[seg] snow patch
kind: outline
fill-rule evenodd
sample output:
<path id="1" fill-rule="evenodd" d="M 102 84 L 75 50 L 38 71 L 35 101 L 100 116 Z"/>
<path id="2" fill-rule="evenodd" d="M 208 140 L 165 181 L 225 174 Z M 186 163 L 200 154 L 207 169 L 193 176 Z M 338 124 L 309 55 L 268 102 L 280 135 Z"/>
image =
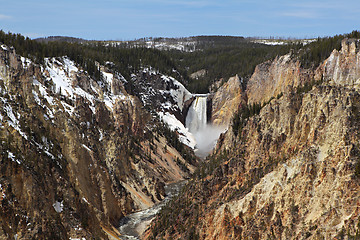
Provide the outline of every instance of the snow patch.
<path id="1" fill-rule="evenodd" d="M 65 57 L 61 60 L 63 60 L 65 67 L 68 73 L 71 73 L 72 71 L 77 72 L 80 70 L 76 67 L 74 62 L 69 59 Z"/>
<path id="2" fill-rule="evenodd" d="M 35 102 L 39 105 L 41 106 L 41 101 L 36 91 L 32 90 L 32 92 L 34 96 Z"/>
<path id="3" fill-rule="evenodd" d="M 192 148 L 193 149 L 195 149 L 196 143 L 196 141 L 194 137 L 188 130 L 174 115 L 167 112 L 163 113 L 164 112 L 159 112 L 158 114 L 163 122 L 167 123 L 169 125 L 170 129 L 179 133 L 179 140 L 186 145 Z"/>
<path id="4" fill-rule="evenodd" d="M 32 91 L 33 95 L 36 103 L 40 106 L 46 109 L 47 114 L 44 114 L 44 118 L 47 120 L 53 119 L 54 117 L 54 115 L 51 109 L 45 105 L 41 104 L 41 101 L 37 92 L 33 90 Z M 46 95 L 45 96 L 43 95 L 50 105 L 54 105 L 53 100 L 53 98 L 47 95 L 46 91 L 44 91 Z"/>
<path id="5" fill-rule="evenodd" d="M 38 87 L 39 93 L 44 97 L 51 106 L 55 105 L 54 100 L 54 98 L 47 93 L 46 89 L 43 84 L 42 84 L 38 81 L 35 79 L 33 81 L 33 85 L 39 86 Z M 33 90 L 34 97 L 36 95 L 38 98 L 38 94 Z"/>
<path id="6" fill-rule="evenodd" d="M 8 121 L 9 125 L 15 129 L 19 134 L 27 140 L 28 139 L 27 135 L 23 132 L 22 131 L 20 128 L 19 122 L 14 113 L 11 106 L 7 104 L 5 104 L 4 109 L 6 112 L 9 119 Z"/>
<path id="7" fill-rule="evenodd" d="M 93 105 L 94 101 L 94 96 L 88 93 L 78 86 L 74 87 L 72 85 L 72 80 L 71 75 L 74 71 L 77 72 L 78 68 L 76 67 L 74 62 L 65 57 L 62 58 L 63 64 L 54 58 L 50 59 L 45 59 L 46 69 L 49 73 L 51 77 L 47 80 L 52 80 L 55 86 L 55 91 L 68 98 L 75 100 L 76 95 L 80 96 L 86 99 Z"/>
<path id="8" fill-rule="evenodd" d="M 169 125 L 170 129 L 176 131 L 178 134 L 179 140 L 186 145 L 194 149 L 196 144 L 194 137 L 177 118 L 172 114 L 175 112 L 181 112 L 183 108 L 186 101 L 190 100 L 193 96 L 181 83 L 174 78 L 169 76 L 164 75 L 160 73 L 156 70 L 150 67 L 142 69 L 142 72 L 148 75 L 152 76 L 156 76 L 156 81 L 161 81 L 160 88 L 153 87 L 150 83 L 140 81 L 140 85 L 143 90 L 140 94 L 140 98 L 144 105 L 153 105 L 155 100 L 155 106 L 159 109 L 157 113 L 160 117 L 161 120 Z M 138 81 L 139 77 L 133 74 L 131 77 L 134 81 Z"/>
<path id="9" fill-rule="evenodd" d="M 59 213 L 63 211 L 63 201 L 59 202 L 57 201 L 53 204 L 53 208 L 54 206 L 55 211 Z"/>
<path id="10" fill-rule="evenodd" d="M 8 154 L 8 158 L 9 158 L 14 161 L 15 161 L 15 155 L 11 152 L 9 150 Z"/>
<path id="11" fill-rule="evenodd" d="M 286 45 L 290 44 L 299 43 L 303 45 L 304 46 L 313 42 L 317 40 L 315 39 L 311 39 L 293 40 L 282 40 L 264 39 L 257 39 L 259 40 L 255 40 L 252 42 L 256 43 L 268 45 L 274 46 L 279 45 Z"/>
<path id="12" fill-rule="evenodd" d="M 1 183 L 0 185 L 0 193 L 1 191 L 0 199 L 4 199 L 6 197 L 5 190 L 5 188 L 4 190 Z"/>
<path id="13" fill-rule="evenodd" d="M 192 42 L 186 41 L 181 41 L 172 43 L 164 41 L 165 42 L 151 41 L 147 41 L 146 43 L 145 41 L 146 47 L 147 48 L 153 48 L 161 50 L 177 50 L 185 52 L 194 52 L 196 49 L 196 41 L 190 41 Z"/>
<path id="14" fill-rule="evenodd" d="M 99 142 L 103 140 L 104 136 L 102 131 L 100 130 L 102 129 L 98 129 L 99 131 L 100 137 L 99 138 Z"/>
<path id="15" fill-rule="evenodd" d="M 289 44 L 283 41 L 279 41 L 263 40 L 255 40 L 254 42 L 256 43 L 268 45 L 274 46 L 279 45 L 284 45 Z"/>
<path id="16" fill-rule="evenodd" d="M 79 71 L 74 62 L 65 57 L 62 58 L 62 63 L 53 58 L 51 59 L 46 59 L 46 70 L 50 73 L 49 81 L 50 79 L 54 82 L 55 90 L 56 92 L 74 101 L 76 96 L 80 96 L 87 100 L 88 100 L 91 111 L 95 114 L 95 100 L 98 100 L 94 95 L 89 93 L 80 87 L 78 86 L 73 86 L 72 77 L 74 73 Z M 112 83 L 115 77 L 114 74 L 102 71 L 103 76 L 105 81 L 108 85 L 108 89 L 96 89 L 91 83 L 91 90 L 101 95 L 103 95 L 103 101 L 109 110 L 113 112 L 114 105 L 117 100 L 130 100 L 122 94 L 115 95 L 111 91 Z M 66 111 L 70 114 L 72 114 L 73 110 L 67 104 Z M 120 74 L 119 78 L 123 81 L 123 77 Z M 98 92 L 103 91 L 101 94 Z M 102 85 L 101 81 L 99 84 Z"/>
<path id="17" fill-rule="evenodd" d="M 3 50 L 8 51 L 8 47 L 6 45 L 2 44 L 1 47 Z"/>
<path id="18" fill-rule="evenodd" d="M 92 152 L 92 150 L 88 147 L 86 145 L 82 144 L 82 145 L 87 151 Z"/>
<path id="19" fill-rule="evenodd" d="M 22 65 L 24 69 L 27 69 L 31 63 L 31 60 L 27 58 L 23 57 L 21 57 L 21 59 Z"/>
<path id="20" fill-rule="evenodd" d="M 175 88 L 171 88 L 169 91 L 163 90 L 164 93 L 170 93 L 170 94 L 176 102 L 179 108 L 182 109 L 183 109 L 184 103 L 188 100 L 192 98 L 193 96 L 181 83 L 172 77 L 162 75 L 161 78 L 162 79 L 166 82 L 172 82 L 175 86 Z"/>
<path id="21" fill-rule="evenodd" d="M 111 85 L 114 77 L 112 73 L 102 72 L 103 75 L 106 82 Z"/>
<path id="22" fill-rule="evenodd" d="M 61 103 L 65 111 L 70 115 L 72 115 L 74 111 L 75 108 L 68 104 L 62 101 L 61 102 Z"/>
<path id="23" fill-rule="evenodd" d="M 44 153 L 48 156 L 53 160 L 55 160 L 54 154 L 53 156 L 49 151 L 45 150 L 44 149 Z"/>
<path id="24" fill-rule="evenodd" d="M 12 160 L 12 161 L 17 163 L 20 164 L 22 163 L 15 157 L 15 156 L 12 152 L 8 151 L 8 158 Z"/>

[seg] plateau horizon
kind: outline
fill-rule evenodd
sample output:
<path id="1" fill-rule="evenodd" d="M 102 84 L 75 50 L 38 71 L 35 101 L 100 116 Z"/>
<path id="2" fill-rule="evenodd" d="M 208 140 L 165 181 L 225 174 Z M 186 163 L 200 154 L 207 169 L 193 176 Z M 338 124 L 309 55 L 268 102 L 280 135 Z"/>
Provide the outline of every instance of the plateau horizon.
<path id="1" fill-rule="evenodd" d="M 346 0 L 341 2 L 333 0 L 306 0 L 298 2 L 279 0 L 269 2 L 264 0 L 248 1 L 238 1 L 228 0 L 219 2 L 214 0 L 192 0 L 176 1 L 154 0 L 116 1 L 112 0 L 100 1 L 71 1 L 66 0 L 61 2 L 40 0 L 30 1 L 19 0 L 17 1 L 3 1 L 0 13 L 0 20 L 2 28 L 6 31 L 19 32 L 31 38 L 35 38 L 54 35 L 60 35 L 102 40 L 109 39 L 134 39 L 146 36 L 164 36 L 171 37 L 200 35 L 267 36 L 288 36 L 300 38 L 334 35 L 352 31 L 358 27 L 358 9 L 360 9 L 360 1 Z"/>

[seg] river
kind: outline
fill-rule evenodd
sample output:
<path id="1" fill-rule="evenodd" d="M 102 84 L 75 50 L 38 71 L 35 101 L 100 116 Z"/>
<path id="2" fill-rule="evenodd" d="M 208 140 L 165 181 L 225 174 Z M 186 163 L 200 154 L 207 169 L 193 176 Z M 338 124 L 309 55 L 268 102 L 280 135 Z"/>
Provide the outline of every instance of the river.
<path id="1" fill-rule="evenodd" d="M 125 217 L 120 220 L 120 225 L 119 230 L 122 235 L 120 239 L 127 240 L 138 240 L 141 235 L 147 228 L 156 215 L 167 202 L 171 200 L 171 198 L 179 194 L 180 190 L 186 183 L 186 181 L 181 181 L 183 182 L 173 183 L 165 186 L 165 191 L 167 195 L 163 201 L 157 204 L 152 207 L 129 215 Z"/>

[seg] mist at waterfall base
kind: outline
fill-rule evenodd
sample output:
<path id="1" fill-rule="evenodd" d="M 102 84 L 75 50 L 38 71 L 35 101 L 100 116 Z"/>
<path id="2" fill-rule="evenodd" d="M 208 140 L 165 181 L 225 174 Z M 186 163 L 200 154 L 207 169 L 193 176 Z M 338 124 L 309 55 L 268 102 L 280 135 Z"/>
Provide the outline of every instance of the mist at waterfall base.
<path id="1" fill-rule="evenodd" d="M 195 132 L 191 134 L 193 134 L 197 143 L 196 148 L 198 149 L 194 152 L 198 157 L 205 158 L 212 150 L 215 146 L 220 135 L 222 133 L 226 130 L 223 128 L 218 127 L 211 124 L 207 124 L 207 125 Z"/>
<path id="2" fill-rule="evenodd" d="M 186 126 L 191 134 L 192 133 L 197 143 L 195 153 L 198 157 L 204 158 L 208 155 L 215 146 L 218 139 L 221 133 L 225 131 L 225 128 L 218 127 L 207 123 L 207 95 L 203 96 L 197 96 L 190 107 L 186 119 Z"/>

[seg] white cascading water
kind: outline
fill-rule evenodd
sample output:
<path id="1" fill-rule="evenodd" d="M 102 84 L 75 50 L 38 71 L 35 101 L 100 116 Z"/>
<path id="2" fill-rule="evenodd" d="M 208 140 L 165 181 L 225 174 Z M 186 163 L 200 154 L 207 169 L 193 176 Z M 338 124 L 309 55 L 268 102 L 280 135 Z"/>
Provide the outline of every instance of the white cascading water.
<path id="1" fill-rule="evenodd" d="M 222 132 L 224 132 L 224 128 L 216 127 L 211 124 L 207 124 L 207 96 L 200 95 L 202 96 L 196 96 L 196 98 L 190 107 L 185 122 L 188 129 L 190 133 L 192 133 L 195 138 L 196 142 L 196 150 L 195 154 L 200 157 L 205 158 L 215 146 L 217 140 Z"/>
<path id="2" fill-rule="evenodd" d="M 198 96 L 194 101 L 189 109 L 186 119 L 186 126 L 189 130 L 193 134 L 206 127 L 207 119 L 207 97 L 202 96 Z"/>

